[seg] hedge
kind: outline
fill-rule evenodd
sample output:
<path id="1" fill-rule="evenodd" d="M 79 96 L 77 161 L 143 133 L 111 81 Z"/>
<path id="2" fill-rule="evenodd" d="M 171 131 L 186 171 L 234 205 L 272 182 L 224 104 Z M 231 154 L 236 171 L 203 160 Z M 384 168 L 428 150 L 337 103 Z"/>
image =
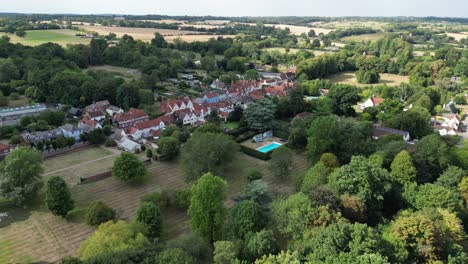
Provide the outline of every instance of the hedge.
<path id="1" fill-rule="evenodd" d="M 247 147 L 243 145 L 240 145 L 240 151 L 248 155 L 265 161 L 270 159 L 271 157 L 271 151 L 267 153 L 263 153 L 251 148 Z"/>
<path id="2" fill-rule="evenodd" d="M 286 140 L 289 138 L 289 133 L 285 131 L 275 130 L 273 130 L 273 135 L 276 137 Z"/>
<path id="3" fill-rule="evenodd" d="M 238 137 L 235 141 L 238 143 L 244 142 L 244 141 L 252 139 L 256 134 L 258 134 L 257 132 L 253 131 L 248 133 L 247 133 Z"/>
<path id="4" fill-rule="evenodd" d="M 249 128 L 247 127 L 241 127 L 231 130 L 228 131 L 227 134 L 233 136 L 233 137 L 237 137 L 249 131 Z"/>

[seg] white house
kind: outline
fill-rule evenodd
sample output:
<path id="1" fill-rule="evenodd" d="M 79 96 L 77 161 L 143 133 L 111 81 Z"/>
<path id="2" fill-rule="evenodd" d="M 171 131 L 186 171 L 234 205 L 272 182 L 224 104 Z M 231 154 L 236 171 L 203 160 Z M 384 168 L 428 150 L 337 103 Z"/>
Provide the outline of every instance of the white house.
<path id="1" fill-rule="evenodd" d="M 390 134 L 399 135 L 404 139 L 402 140 L 408 141 L 410 140 L 410 136 L 409 132 L 380 126 L 376 125 L 375 127 L 374 125 L 373 138 L 376 139 L 377 139 L 381 137 L 382 136 L 388 135 Z"/>
<path id="2" fill-rule="evenodd" d="M 62 132 L 64 137 L 67 138 L 73 138 L 77 141 L 80 141 L 80 135 L 84 133 L 84 129 L 80 128 L 81 127 L 76 127 L 70 124 L 66 124 L 68 125 L 60 126 L 59 128 Z"/>
<path id="3" fill-rule="evenodd" d="M 135 153 L 138 149 L 139 152 L 141 149 L 141 145 L 125 137 L 125 138 L 118 142 L 118 146 L 125 150 L 126 151 L 131 153 Z"/>
<path id="4" fill-rule="evenodd" d="M 366 108 L 372 107 L 376 107 L 381 104 L 384 100 L 383 98 L 375 97 L 373 96 L 371 97 L 361 104 L 360 103 L 360 107 L 362 110 Z"/>

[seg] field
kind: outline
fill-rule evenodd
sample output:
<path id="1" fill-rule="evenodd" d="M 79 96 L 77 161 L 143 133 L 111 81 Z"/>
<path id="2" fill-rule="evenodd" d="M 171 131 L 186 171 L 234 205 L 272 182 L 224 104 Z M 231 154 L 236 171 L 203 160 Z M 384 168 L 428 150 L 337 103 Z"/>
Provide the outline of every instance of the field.
<path id="1" fill-rule="evenodd" d="M 315 27 L 325 28 L 328 29 L 343 29 L 357 27 L 369 27 L 375 29 L 382 29 L 382 28 L 389 23 L 387 23 L 375 21 L 358 21 L 346 20 L 348 21 L 344 21 L 322 22 L 312 22 L 311 25 Z"/>
<path id="2" fill-rule="evenodd" d="M 9 215 L 9 221 L 0 223 L 0 263 L 55 262 L 66 256 L 76 255 L 79 246 L 94 230 L 79 219 L 81 214 L 77 213 L 77 217 L 70 221 L 54 216 L 46 211 L 42 205 L 32 210 L 15 209 L 7 211 Z M 148 193 L 164 190 L 177 190 L 190 187 L 184 182 L 184 174 L 178 162 L 154 162 L 148 168 L 148 175 L 144 183 L 138 185 L 123 183 L 112 178 L 108 178 L 94 183 L 71 186 L 72 195 L 78 209 L 84 208 L 93 201 L 103 201 L 115 209 L 119 218 L 129 220 L 133 217 L 141 197 Z M 295 189 L 291 180 L 282 180 L 269 175 L 266 162 L 239 153 L 237 158 L 226 171 L 225 178 L 229 185 L 229 196 L 231 197 L 241 189 L 247 182 L 246 176 L 254 169 L 261 171 L 270 190 L 276 195 L 293 193 Z M 163 208 L 163 229 L 162 240 L 168 240 L 190 232 L 189 219 L 185 212 L 174 209 Z M 46 165 L 57 168 L 64 167 L 59 165 L 62 161 L 68 165 L 84 161 L 72 170 L 87 175 L 89 164 L 85 163 L 91 158 L 83 158 L 81 154 L 87 153 L 95 158 L 109 154 L 96 150 L 82 150 L 83 152 L 75 153 L 81 157 L 76 159 L 65 156 L 53 158 L 46 161 Z M 303 172 L 309 167 L 303 155 L 295 155 L 293 173 L 297 174 Z M 101 172 L 107 170 L 106 166 L 101 166 Z M 233 202 L 229 200 L 226 205 L 231 206 Z M 47 168 L 48 172 L 54 168 Z"/>
<path id="3" fill-rule="evenodd" d="M 100 35 L 106 35 L 110 33 L 115 33 L 119 38 L 126 34 L 131 36 L 136 39 L 141 40 L 145 42 L 150 42 L 154 38 L 154 34 L 158 32 L 167 38 L 165 39 L 170 42 L 179 37 L 185 41 L 189 42 L 198 41 L 205 41 L 219 36 L 215 35 L 208 35 L 201 32 L 194 31 L 174 30 L 165 29 L 145 28 L 116 27 L 92 26 L 88 26 L 84 25 L 79 27 L 85 30 L 98 33 Z"/>
<path id="4" fill-rule="evenodd" d="M 327 34 L 335 29 L 330 29 L 318 27 L 313 27 L 299 26 L 283 24 L 265 24 L 265 26 L 280 28 L 282 29 L 289 28 L 291 33 L 295 35 L 302 35 L 300 34 L 305 33 L 307 34 L 312 28 L 316 33 L 317 35 L 321 33 L 326 34 Z M 254 23 L 240 23 L 253 26 L 257 25 Z"/>
<path id="5" fill-rule="evenodd" d="M 109 65 L 103 65 L 101 66 L 91 66 L 86 69 L 88 71 L 107 71 L 121 77 L 129 79 L 133 79 L 141 77 L 141 74 L 138 70 L 121 67 Z"/>
<path id="6" fill-rule="evenodd" d="M 345 72 L 333 75 L 328 78 L 331 82 L 336 83 L 340 83 L 345 84 L 354 85 L 359 87 L 368 86 L 367 84 L 361 84 L 357 82 L 354 72 Z M 409 82 L 409 77 L 407 76 L 397 75 L 393 74 L 381 73 L 380 75 L 380 79 L 379 84 L 385 84 L 391 86 L 397 86 L 404 82 L 407 83 Z"/>
<path id="7" fill-rule="evenodd" d="M 316 56 L 319 56 L 328 53 L 332 53 L 332 51 L 319 50 L 305 49 L 300 49 L 290 48 L 289 53 L 294 54 L 301 50 L 306 50 L 312 53 Z M 278 47 L 274 47 L 276 48 L 267 48 L 263 50 L 272 51 L 278 51 L 281 53 L 286 53 L 286 48 Z"/>
<path id="8" fill-rule="evenodd" d="M 383 33 L 374 33 L 372 34 L 366 34 L 350 36 L 342 38 L 341 40 L 346 42 L 347 41 L 354 41 L 358 42 L 365 41 L 365 42 L 378 40 L 383 38 L 386 35 Z"/>
<path id="9" fill-rule="evenodd" d="M 46 43 L 51 42 L 56 43 L 60 45 L 65 46 L 69 44 L 89 44 L 90 40 L 89 38 L 82 38 L 75 35 L 79 32 L 75 31 L 66 29 L 60 29 L 58 30 L 38 30 L 26 31 L 27 35 L 23 38 L 18 37 L 15 35 L 8 35 L 11 39 L 11 43 L 18 43 L 29 46 L 35 46 Z"/>
<path id="10" fill-rule="evenodd" d="M 445 33 L 447 36 L 452 37 L 456 40 L 458 41 L 465 38 L 468 38 L 468 36 L 467 32 L 464 32 L 460 33 Z"/>
<path id="11" fill-rule="evenodd" d="M 174 40 L 179 39 L 180 39 L 187 42 L 193 42 L 198 41 L 203 42 L 207 41 L 212 38 L 216 38 L 220 37 L 227 38 L 233 38 L 236 36 L 234 35 L 181 35 L 179 36 L 169 36 L 165 37 L 166 41 L 170 42 L 174 42 Z"/>

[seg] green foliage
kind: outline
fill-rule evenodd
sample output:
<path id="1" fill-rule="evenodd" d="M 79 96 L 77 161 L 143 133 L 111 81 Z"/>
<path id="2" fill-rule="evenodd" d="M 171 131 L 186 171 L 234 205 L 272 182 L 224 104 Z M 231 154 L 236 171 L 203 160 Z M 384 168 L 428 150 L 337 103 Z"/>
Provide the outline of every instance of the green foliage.
<path id="1" fill-rule="evenodd" d="M 434 184 L 427 183 L 423 185 L 411 188 L 409 186 L 405 186 L 405 191 L 403 195 L 408 202 L 415 208 L 420 210 L 428 207 L 441 208 L 448 209 L 456 212 L 461 210 L 461 199 L 460 195 L 456 192 L 449 188 Z"/>
<path id="2" fill-rule="evenodd" d="M 285 252 L 283 251 L 276 255 L 269 254 L 268 256 L 266 255 L 261 258 L 262 259 L 257 259 L 254 264 L 282 264 L 286 263 L 291 264 L 299 264 L 301 263 L 299 255 L 297 252 L 291 252 L 287 251 Z"/>
<path id="3" fill-rule="evenodd" d="M 61 177 L 57 176 L 52 176 L 54 177 L 49 178 L 46 185 L 46 193 L 45 202 L 48 209 L 55 215 L 65 217 L 69 211 L 74 208 L 74 202 L 71 197 L 71 194 L 65 182 Z"/>
<path id="4" fill-rule="evenodd" d="M 256 202 L 252 200 L 247 200 L 236 204 L 231 210 L 230 218 L 230 222 L 227 226 L 227 233 L 234 239 L 244 239 L 247 234 L 251 232 L 255 232 L 261 230 L 265 225 L 265 219 L 263 218 L 262 209 L 260 205 Z"/>
<path id="5" fill-rule="evenodd" d="M 430 116 L 428 112 L 424 111 L 408 110 L 408 111 L 397 114 L 387 120 L 384 120 L 383 125 L 388 127 L 405 131 L 409 132 L 411 138 L 421 138 L 431 133 L 433 129 L 430 125 Z"/>
<path id="6" fill-rule="evenodd" d="M 89 237 L 86 241 L 81 244 L 79 252 L 80 257 L 85 260 L 104 254 L 116 253 L 142 247 L 148 242 L 144 235 L 138 231 L 135 227 L 122 221 L 114 222 L 108 222 L 100 225 L 93 235 Z"/>
<path id="7" fill-rule="evenodd" d="M 283 235 L 289 237 L 297 238 L 302 236 L 302 235 L 310 225 L 313 212 L 312 211 L 312 206 L 311 202 L 305 194 L 301 193 L 298 193 L 293 195 L 286 199 L 282 198 L 275 200 L 272 205 L 272 219 L 274 223 L 275 228 Z"/>
<path id="8" fill-rule="evenodd" d="M 263 256 L 274 252 L 276 248 L 275 243 L 275 239 L 272 231 L 264 229 L 254 233 L 250 233 L 247 237 L 245 242 L 244 251 L 244 255 L 250 260 L 254 260 Z"/>
<path id="9" fill-rule="evenodd" d="M 371 84 L 378 83 L 380 78 L 380 76 L 378 70 L 378 63 L 376 58 L 374 57 L 369 58 L 361 57 L 357 62 L 357 66 L 359 69 L 356 73 L 356 77 L 358 82 L 360 83 L 367 84 Z"/>
<path id="10" fill-rule="evenodd" d="M 179 140 L 175 138 L 171 137 L 162 137 L 162 138 L 158 140 L 157 145 L 158 143 L 158 150 L 157 150 L 160 155 L 167 159 L 172 159 L 176 157 L 178 155 L 180 146 Z"/>
<path id="11" fill-rule="evenodd" d="M 323 162 L 317 162 L 312 168 L 307 171 L 303 180 L 301 189 L 304 193 L 308 194 L 314 191 L 314 189 L 321 185 L 327 184 L 328 180 L 328 175 L 330 174 L 331 170 L 324 165 Z"/>
<path id="12" fill-rule="evenodd" d="M 237 255 L 235 245 L 230 241 L 218 241 L 214 243 L 213 261 L 217 264 L 235 264 L 239 263 L 239 261 L 236 256 Z"/>
<path id="13" fill-rule="evenodd" d="M 436 184 L 439 185 L 449 188 L 455 188 L 455 190 L 464 177 L 468 176 L 467 172 L 460 168 L 453 166 L 449 166 L 439 178 L 437 179 Z"/>
<path id="14" fill-rule="evenodd" d="M 355 111 L 353 107 L 355 105 L 360 101 L 359 90 L 357 87 L 349 85 L 337 84 L 339 85 L 333 85 L 326 96 L 333 100 L 333 111 L 335 115 L 342 116 L 355 116 Z"/>
<path id="15" fill-rule="evenodd" d="M 222 179 L 209 173 L 202 176 L 192 187 L 192 196 L 188 213 L 191 219 L 190 222 L 194 232 L 211 244 L 215 241 L 220 239 L 222 234 L 222 226 L 223 226 L 226 214 L 226 210 L 224 207 L 224 203 L 227 198 L 227 183 Z"/>
<path id="16" fill-rule="evenodd" d="M 248 181 L 251 182 L 257 180 L 261 180 L 263 178 L 263 174 L 259 171 L 255 170 L 251 172 L 250 172 L 248 176 L 247 177 Z"/>
<path id="17" fill-rule="evenodd" d="M 0 165 L 0 195 L 9 200 L 12 200 L 15 204 L 20 205 L 24 204 L 28 198 L 34 196 L 42 185 L 41 175 L 43 171 L 41 154 L 25 147 L 19 147 L 11 152 Z"/>
<path id="18" fill-rule="evenodd" d="M 403 150 L 398 154 L 396 155 L 391 165 L 391 176 L 398 182 L 403 185 L 407 183 L 414 182 L 416 179 L 416 170 L 414 166 L 413 165 L 411 157 L 407 151 Z"/>
<path id="19" fill-rule="evenodd" d="M 275 125 L 275 116 L 276 106 L 271 100 L 267 99 L 258 100 L 253 102 L 248 105 L 248 108 L 244 110 L 244 116 L 250 128 L 255 130 L 262 131 L 273 128 Z"/>
<path id="20" fill-rule="evenodd" d="M 112 175 L 118 179 L 124 181 L 128 181 L 136 179 L 142 177 L 144 177 L 146 173 L 146 169 L 142 161 L 141 161 L 134 155 L 126 152 L 122 152 L 120 156 L 114 160 L 112 171 Z"/>
<path id="21" fill-rule="evenodd" d="M 97 226 L 101 224 L 115 219 L 115 211 L 111 208 L 102 202 L 98 201 L 99 202 L 93 202 L 89 207 L 87 211 L 85 216 L 86 222 L 89 225 L 93 226 Z"/>
<path id="22" fill-rule="evenodd" d="M 350 163 L 341 167 L 333 172 L 330 176 L 329 181 L 331 186 L 340 193 L 347 193 L 361 198 L 374 213 L 381 208 L 384 197 L 391 189 L 390 178 L 389 173 L 385 170 L 379 167 L 364 157 L 360 156 L 356 156 L 352 158 Z"/>
<path id="23" fill-rule="evenodd" d="M 435 134 L 433 134 L 423 138 L 417 142 L 413 156 L 414 163 L 418 172 L 418 182 L 422 183 L 427 182 L 431 182 L 435 180 L 437 176 L 441 174 L 445 170 L 449 164 L 449 151 L 448 147 L 441 137 Z"/>
<path id="24" fill-rule="evenodd" d="M 274 150 L 271 155 L 271 158 L 268 165 L 270 170 L 273 175 L 277 177 L 286 178 L 290 173 L 290 169 L 292 165 L 293 161 L 293 156 L 294 154 L 289 148 L 282 146 L 281 147 Z"/>
<path id="25" fill-rule="evenodd" d="M 319 163 L 320 161 L 323 165 L 331 170 L 332 170 L 339 167 L 339 163 L 337 157 L 332 153 L 325 153 L 321 155 Z"/>
<path id="26" fill-rule="evenodd" d="M 188 181 L 192 181 L 197 179 L 205 173 L 210 172 L 221 175 L 226 165 L 234 159 L 239 146 L 233 141 L 231 140 L 229 136 L 223 134 L 203 133 L 195 133 L 186 143 L 182 151 L 182 164 L 186 172 Z"/>
<path id="27" fill-rule="evenodd" d="M 155 239 L 159 238 L 161 232 L 162 226 L 161 210 L 153 203 L 147 202 L 143 202 L 137 210 L 136 214 L 135 221 L 144 225 L 147 229 L 146 236 L 151 239 Z"/>
<path id="28" fill-rule="evenodd" d="M 179 248 L 183 250 L 187 254 L 192 257 L 195 262 L 193 263 L 205 263 L 209 255 L 210 251 L 208 244 L 199 237 L 195 235 L 192 234 L 188 235 L 184 235 L 172 240 L 168 241 L 166 245 L 167 248 Z"/>

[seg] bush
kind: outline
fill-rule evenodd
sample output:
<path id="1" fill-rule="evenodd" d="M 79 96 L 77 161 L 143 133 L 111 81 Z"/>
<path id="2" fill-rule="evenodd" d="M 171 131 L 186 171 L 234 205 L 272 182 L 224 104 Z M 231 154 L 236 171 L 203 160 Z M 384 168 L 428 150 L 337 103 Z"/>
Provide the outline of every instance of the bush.
<path id="1" fill-rule="evenodd" d="M 74 202 L 71 197 L 71 195 L 66 183 L 62 178 L 58 176 L 53 176 L 47 181 L 46 196 L 45 202 L 47 207 L 53 214 L 58 216 L 65 217 L 69 211 L 74 208 Z"/>
<path id="2" fill-rule="evenodd" d="M 109 138 L 107 138 L 105 142 L 105 146 L 108 147 L 115 147 L 117 145 L 115 141 L 113 139 Z"/>
<path id="3" fill-rule="evenodd" d="M 158 206 L 162 208 L 165 208 L 174 203 L 175 198 L 174 197 L 173 191 L 165 191 L 167 190 L 160 192 L 155 192 L 144 195 L 141 199 L 141 202 L 151 202 Z"/>
<path id="4" fill-rule="evenodd" d="M 161 232 L 162 226 L 161 212 L 158 206 L 150 202 L 145 202 L 141 204 L 136 213 L 136 222 L 144 225 L 147 229 L 146 234 L 148 238 L 155 239 L 159 237 Z"/>
<path id="5" fill-rule="evenodd" d="M 191 189 L 184 189 L 186 190 L 181 190 L 176 192 L 175 196 L 174 205 L 179 209 L 183 210 L 187 210 L 190 205 L 191 195 Z"/>
<path id="6" fill-rule="evenodd" d="M 263 177 L 262 173 L 259 171 L 253 170 L 255 171 L 250 172 L 247 178 L 248 178 L 248 181 L 251 182 L 257 180 L 264 178 Z"/>
<path id="7" fill-rule="evenodd" d="M 282 139 L 286 139 L 285 140 L 289 138 L 289 133 L 285 131 L 275 130 L 274 129 L 273 134 L 274 136 Z"/>
<path id="8" fill-rule="evenodd" d="M 126 152 L 122 152 L 120 156 L 114 160 L 112 171 L 112 175 L 118 179 L 123 181 L 127 181 L 139 178 L 144 177 L 146 173 L 146 169 L 142 161 L 141 161 L 134 155 Z"/>
<path id="9" fill-rule="evenodd" d="M 88 209 L 87 213 L 85 217 L 87 225 L 96 226 L 102 223 L 110 221 L 115 219 L 115 211 L 111 208 L 102 202 L 98 201 L 99 202 L 94 202 Z"/>
<path id="10" fill-rule="evenodd" d="M 238 143 L 240 143 L 252 138 L 253 137 L 258 133 L 254 131 L 252 131 L 241 135 L 237 137 L 235 141 Z"/>
<path id="11" fill-rule="evenodd" d="M 244 153 L 251 156 L 265 161 L 270 159 L 271 157 L 271 152 L 265 153 L 260 152 L 254 149 L 241 145 L 240 146 L 240 150 Z"/>
<path id="12" fill-rule="evenodd" d="M 153 151 L 151 149 L 147 149 L 146 152 L 146 157 L 150 159 L 153 157 Z"/>

